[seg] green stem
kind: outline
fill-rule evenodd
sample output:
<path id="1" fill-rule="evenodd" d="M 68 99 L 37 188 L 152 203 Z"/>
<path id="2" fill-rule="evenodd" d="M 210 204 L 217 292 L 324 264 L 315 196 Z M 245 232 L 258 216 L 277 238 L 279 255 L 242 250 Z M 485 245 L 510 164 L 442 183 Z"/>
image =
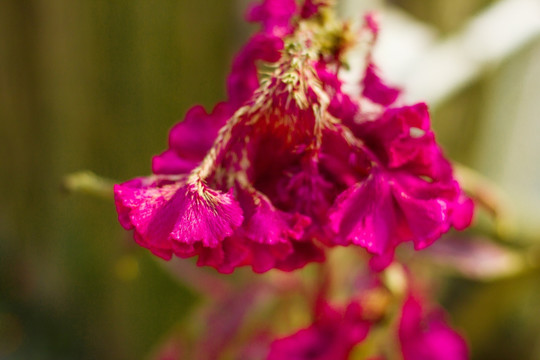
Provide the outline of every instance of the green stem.
<path id="1" fill-rule="evenodd" d="M 90 171 L 81 171 L 69 174 L 64 177 L 62 183 L 62 189 L 69 193 L 82 192 L 90 195 L 94 195 L 102 198 L 111 199 L 113 198 L 113 187 L 116 182 L 99 176 Z"/>

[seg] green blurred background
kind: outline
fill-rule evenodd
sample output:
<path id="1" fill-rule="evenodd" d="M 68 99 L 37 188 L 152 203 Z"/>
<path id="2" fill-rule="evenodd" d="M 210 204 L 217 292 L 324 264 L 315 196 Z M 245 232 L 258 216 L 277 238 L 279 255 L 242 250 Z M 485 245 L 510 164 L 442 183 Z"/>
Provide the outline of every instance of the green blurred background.
<path id="1" fill-rule="evenodd" d="M 145 359 L 170 329 L 180 322 L 197 300 L 196 294 L 172 278 L 145 251 L 132 244 L 131 237 L 117 224 L 113 201 L 80 194 L 67 194 L 61 186 L 64 175 L 87 168 L 105 177 L 121 181 L 150 172 L 150 157 L 166 148 L 167 130 L 196 102 L 208 108 L 224 97 L 224 81 L 232 56 L 253 29 L 240 20 L 247 1 L 193 0 L 2 0 L 0 8 L 0 359 Z M 521 197 L 540 198 L 539 153 L 529 129 L 538 128 L 538 106 L 540 43 L 538 38 L 480 75 L 478 79 L 434 109 L 434 127 L 449 156 L 482 171 Z M 477 359 L 540 359 L 540 277 L 534 272 L 510 279 L 488 283 L 452 279 L 454 292 L 444 300 L 454 315 L 455 323 L 468 333 Z M 496 1 L 474 0 L 397 0 L 389 3 L 437 29 L 442 37 L 461 28 L 470 17 Z M 525 214 L 536 216 L 534 205 L 526 204 Z M 383 2 L 372 2 L 380 8 Z"/>

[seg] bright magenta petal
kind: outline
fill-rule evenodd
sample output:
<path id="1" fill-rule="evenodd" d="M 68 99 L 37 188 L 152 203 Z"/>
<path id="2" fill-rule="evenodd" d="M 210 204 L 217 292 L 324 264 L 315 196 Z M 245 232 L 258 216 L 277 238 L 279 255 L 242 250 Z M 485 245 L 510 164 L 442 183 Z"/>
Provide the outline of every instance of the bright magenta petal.
<path id="1" fill-rule="evenodd" d="M 242 210 L 230 193 L 222 193 L 209 189 L 200 183 L 187 183 L 183 181 L 169 181 L 152 178 L 148 179 L 140 179 L 115 186 L 115 198 L 121 222 L 125 227 L 134 229 L 136 242 L 162 257 L 169 258 L 172 251 L 181 257 L 192 256 L 197 252 L 197 246 L 215 248 L 243 222 Z"/>
<path id="2" fill-rule="evenodd" d="M 383 177 L 370 176 L 364 181 L 353 186 L 338 197 L 329 217 L 332 228 L 344 244 L 352 243 L 363 247 L 372 253 L 380 255 L 384 254 L 391 245 L 397 223 L 397 217 L 389 185 Z"/>

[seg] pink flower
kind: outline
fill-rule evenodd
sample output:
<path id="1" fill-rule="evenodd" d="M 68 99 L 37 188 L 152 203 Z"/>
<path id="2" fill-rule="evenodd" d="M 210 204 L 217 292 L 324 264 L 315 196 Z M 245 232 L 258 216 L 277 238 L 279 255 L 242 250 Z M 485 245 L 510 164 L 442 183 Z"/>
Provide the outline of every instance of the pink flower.
<path id="1" fill-rule="evenodd" d="M 363 341 L 369 332 L 370 323 L 362 319 L 362 310 L 357 302 L 352 302 L 347 306 L 345 310 L 332 308 L 330 305 L 325 303 L 320 305 L 317 311 L 316 319 L 312 325 L 293 334 L 273 341 L 271 345 L 269 354 L 267 360 L 347 360 L 353 347 Z"/>
<path id="2" fill-rule="evenodd" d="M 469 359 L 467 346 L 465 340 L 455 331 L 447 325 L 444 319 L 444 314 L 440 311 L 433 311 L 427 314 L 425 313 L 419 300 L 414 297 L 409 296 L 403 307 L 399 327 L 399 338 L 404 360 L 465 360 Z"/>
<path id="3" fill-rule="evenodd" d="M 250 11 L 250 18 L 263 23 L 263 30 L 251 38 L 235 59 L 228 80 L 228 100 L 219 104 L 208 114 L 199 105 L 188 111 L 184 121 L 174 126 L 169 135 L 169 148 L 153 159 L 152 170 L 157 176 L 136 179 L 116 186 L 115 195 L 120 222 L 127 229 L 134 229 L 135 241 L 163 258 L 198 256 L 198 264 L 211 266 L 226 274 L 241 266 L 250 266 L 258 273 L 274 268 L 290 271 L 312 262 L 324 260 L 324 246 L 357 245 L 373 254 L 372 269 L 381 270 L 393 260 L 395 247 L 404 242 L 412 242 L 417 251 L 428 246 L 452 226 L 462 229 L 469 225 L 473 209 L 472 202 L 464 196 L 453 176 L 450 164 L 435 141 L 426 104 L 389 108 L 400 92 L 383 84 L 370 62 L 363 80 L 363 96 L 358 98 L 346 93 L 338 76 L 339 54 L 327 55 L 313 51 L 313 34 L 290 20 L 297 10 L 294 0 L 265 0 Z M 273 63 L 274 71 L 261 83 L 258 77 L 257 61 Z M 363 110 L 365 99 L 378 104 L 377 110 L 369 112 Z M 370 18 L 368 30 L 376 38 L 375 19 Z M 305 6 L 319 6 L 323 3 L 307 2 Z"/>

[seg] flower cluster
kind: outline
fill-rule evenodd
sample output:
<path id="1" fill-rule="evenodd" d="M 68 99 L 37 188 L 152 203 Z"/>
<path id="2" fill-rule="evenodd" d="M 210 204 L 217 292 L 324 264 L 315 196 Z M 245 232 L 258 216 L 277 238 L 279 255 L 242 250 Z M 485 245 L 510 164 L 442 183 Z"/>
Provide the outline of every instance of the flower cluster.
<path id="1" fill-rule="evenodd" d="M 385 84 L 372 60 L 370 47 L 377 37 L 377 22 L 369 15 L 360 33 L 367 41 L 365 74 L 356 85 L 358 95 L 345 92 L 339 74 L 346 50 L 353 45 L 353 33 L 348 24 L 340 22 L 331 15 L 330 1 L 307 0 L 301 8 L 292 0 L 266 0 L 248 10 L 248 19 L 262 24 L 261 30 L 251 37 L 234 60 L 227 81 L 227 100 L 216 105 L 210 114 L 198 105 L 188 111 L 183 121 L 175 125 L 170 132 L 168 149 L 152 160 L 152 176 L 132 180 L 115 186 L 115 200 L 122 227 L 133 229 L 136 242 L 164 259 L 197 257 L 199 265 L 211 266 L 223 273 L 229 273 L 239 266 L 251 266 L 256 273 L 273 269 L 290 271 L 324 259 L 328 247 L 353 245 L 363 248 L 372 255 L 370 263 L 373 269 L 383 269 L 393 260 L 395 248 L 402 242 L 412 242 L 417 250 L 427 247 L 453 226 L 459 230 L 469 225 L 472 214 L 472 203 L 463 194 L 431 130 L 427 106 L 422 103 L 406 106 L 399 104 L 400 91 Z"/>
<path id="2" fill-rule="evenodd" d="M 198 266 L 210 266 L 222 273 L 230 273 L 240 266 L 250 266 L 257 274 L 273 269 L 292 271 L 311 263 L 324 261 L 329 247 L 344 246 L 365 250 L 370 256 L 367 286 L 361 289 L 355 286 L 345 303 L 338 305 L 332 302 L 324 284 L 318 289 L 312 324 L 290 335 L 265 342 L 267 359 L 345 359 L 379 327 L 390 329 L 387 336 L 404 359 L 468 359 L 467 347 L 462 337 L 448 326 L 440 310 L 425 312 L 425 302 L 412 290 L 411 279 L 404 280 L 406 291 L 394 294 L 370 309 L 367 299 L 372 294 L 392 294 L 391 287 L 385 285 L 380 272 L 393 262 L 396 247 L 402 243 L 411 243 L 417 251 L 426 248 L 451 228 L 463 229 L 470 225 L 474 204 L 464 194 L 454 177 L 451 165 L 436 142 L 426 103 L 407 105 L 400 102 L 401 90 L 388 85 L 381 78 L 370 53 L 380 31 L 373 15 L 367 15 L 362 29 L 352 30 L 350 25 L 335 18 L 331 0 L 305 0 L 301 7 L 295 0 L 264 0 L 248 9 L 247 19 L 261 24 L 261 30 L 252 36 L 234 59 L 227 81 L 227 99 L 217 104 L 209 114 L 200 106 L 191 107 L 183 120 L 170 130 L 168 148 L 152 160 L 152 176 L 136 178 L 114 187 L 115 200 L 120 222 L 125 229 L 132 229 L 137 243 L 163 259 L 197 257 Z M 364 46 L 365 73 L 353 84 L 345 84 L 341 76 L 347 50 L 353 46 Z M 371 360 L 393 358 L 390 350 L 370 353 Z"/>

